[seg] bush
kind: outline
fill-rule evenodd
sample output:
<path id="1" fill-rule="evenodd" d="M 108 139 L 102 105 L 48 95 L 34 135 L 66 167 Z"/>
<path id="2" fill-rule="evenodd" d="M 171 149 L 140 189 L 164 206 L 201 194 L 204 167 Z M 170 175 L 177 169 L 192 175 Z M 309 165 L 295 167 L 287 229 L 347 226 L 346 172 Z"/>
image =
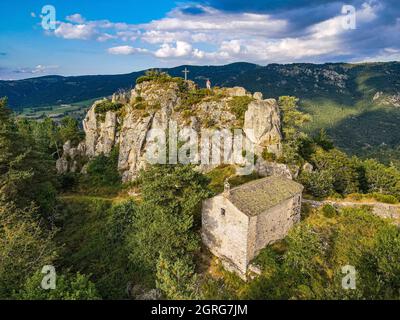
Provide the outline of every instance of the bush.
<path id="1" fill-rule="evenodd" d="M 328 171 L 324 170 L 323 171 L 307 172 L 303 171 L 299 177 L 299 181 L 304 185 L 306 191 L 317 198 L 321 198 L 326 197 L 332 194 L 333 190 L 333 183 L 334 179 L 332 173 Z"/>
<path id="2" fill-rule="evenodd" d="M 325 217 L 330 218 L 334 217 L 337 213 L 336 208 L 329 204 L 325 204 L 322 208 L 321 210 Z"/>
<path id="3" fill-rule="evenodd" d="M 129 262 L 128 257 L 130 252 L 126 244 L 125 239 L 132 226 L 137 205 L 131 200 L 114 203 L 108 199 L 84 196 L 72 196 L 62 200 L 60 208 L 58 225 L 60 229 L 56 239 L 63 248 L 63 253 L 58 262 L 65 268 L 72 268 L 72 272 L 80 271 L 91 275 L 95 282 L 96 288 L 103 299 L 121 299 L 126 298 L 126 286 L 129 281 L 140 283 L 146 282 L 146 274 L 142 274 L 134 265 Z"/>
<path id="4" fill-rule="evenodd" d="M 251 299 L 398 299 L 400 284 L 399 270 L 400 240 L 400 232 L 398 228 L 373 215 L 365 209 L 346 208 L 341 210 L 333 218 L 327 218 L 322 210 L 310 215 L 298 225 L 292 229 L 284 240 L 286 247 L 282 253 L 277 253 L 271 245 L 262 250 L 256 261 L 262 270 L 262 275 L 249 283 L 245 288 L 239 288 L 244 294 L 240 298 Z M 357 290 L 343 290 L 341 268 L 346 265 L 351 265 L 355 267 L 357 272 Z M 332 208 L 328 208 L 329 213 L 333 213 Z"/>
<path id="5" fill-rule="evenodd" d="M 262 158 L 266 161 L 272 162 L 276 160 L 276 155 L 273 153 L 268 151 L 268 148 L 265 148 L 262 153 Z"/>
<path id="6" fill-rule="evenodd" d="M 98 114 L 104 114 L 108 112 L 109 111 L 117 111 L 121 109 L 123 105 L 120 103 L 111 102 L 110 100 L 104 100 L 96 105 L 95 109 L 95 113 Z"/>
<path id="7" fill-rule="evenodd" d="M 175 82 L 178 83 L 179 87 L 182 88 L 186 85 L 183 79 L 179 77 L 171 77 L 167 72 L 163 72 L 155 69 L 151 70 L 145 71 L 145 75 L 141 76 L 136 79 L 136 84 L 139 84 L 148 81 L 155 81 L 159 83 Z"/>
<path id="8" fill-rule="evenodd" d="M 192 166 L 176 165 L 153 165 L 140 173 L 141 188 L 143 200 L 135 215 L 135 222 L 129 237 L 131 252 L 130 258 L 132 262 L 140 264 L 143 270 L 147 270 L 147 274 L 155 274 L 157 262 L 161 252 L 169 259 L 181 258 L 187 254 L 192 255 L 200 249 L 199 235 L 198 231 L 201 224 L 201 207 L 202 201 L 211 195 L 207 187 L 209 181 L 205 176 L 194 170 Z"/>
<path id="9" fill-rule="evenodd" d="M 199 90 L 194 90 L 181 92 L 181 104 L 178 109 L 182 109 L 184 110 L 190 108 L 195 105 L 201 102 L 206 96 L 210 94 L 209 90 L 203 89 L 197 89 Z"/>
<path id="10" fill-rule="evenodd" d="M 40 285 L 44 275 L 39 272 L 27 280 L 23 288 L 18 293 L 14 295 L 14 299 L 29 300 L 98 300 L 100 297 L 95 287 L 94 283 L 91 282 L 88 277 L 79 273 L 74 274 L 60 275 L 56 276 L 56 288 L 51 290 L 43 290 Z"/>
<path id="11" fill-rule="evenodd" d="M 244 115 L 248 108 L 248 105 L 254 100 L 252 97 L 246 96 L 236 96 L 238 97 L 233 97 L 228 103 L 229 106 L 231 110 L 235 115 L 238 121 L 239 121 L 242 125 L 244 121 Z"/>
<path id="12" fill-rule="evenodd" d="M 391 204 L 395 204 L 399 203 L 398 199 L 395 196 L 391 195 L 377 193 L 373 193 L 372 195 L 374 198 L 376 200 L 380 202 Z"/>
<path id="13" fill-rule="evenodd" d="M 226 179 L 231 177 L 235 175 L 236 171 L 235 167 L 231 165 L 222 165 L 207 173 L 207 175 L 210 179 L 210 182 L 209 187 L 216 195 L 224 190 L 224 183 Z"/>
<path id="14" fill-rule="evenodd" d="M 352 193 L 347 196 L 347 197 L 352 200 L 357 201 L 362 201 L 360 200 L 364 199 L 364 195 L 359 193 Z"/>
<path id="15" fill-rule="evenodd" d="M 99 155 L 88 163 L 87 170 L 87 174 L 80 176 L 80 183 L 79 187 L 81 191 L 85 193 L 100 194 L 113 194 L 117 191 L 119 191 L 122 185 L 121 181 L 121 177 L 118 170 L 118 163 L 119 151 L 118 147 L 114 147 L 110 154 L 107 156 L 103 154 Z"/>

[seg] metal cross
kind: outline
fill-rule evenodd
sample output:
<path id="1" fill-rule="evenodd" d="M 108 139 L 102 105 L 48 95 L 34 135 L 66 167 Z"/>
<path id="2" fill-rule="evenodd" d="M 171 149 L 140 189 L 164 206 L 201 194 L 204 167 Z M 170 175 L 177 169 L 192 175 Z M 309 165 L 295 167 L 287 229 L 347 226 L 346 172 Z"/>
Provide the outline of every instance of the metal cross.
<path id="1" fill-rule="evenodd" d="M 185 81 L 187 81 L 187 75 L 190 71 L 185 67 L 186 68 L 182 71 L 185 75 Z"/>

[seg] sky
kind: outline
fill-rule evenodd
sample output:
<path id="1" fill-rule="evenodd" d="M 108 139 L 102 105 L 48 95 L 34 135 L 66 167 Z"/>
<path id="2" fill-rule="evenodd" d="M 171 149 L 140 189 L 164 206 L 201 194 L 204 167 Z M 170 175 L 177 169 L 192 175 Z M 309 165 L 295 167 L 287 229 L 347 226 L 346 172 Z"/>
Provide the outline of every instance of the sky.
<path id="1" fill-rule="evenodd" d="M 171 67 L 185 64 L 200 65 L 219 65 L 242 61 L 260 64 L 304 62 L 317 63 L 334 62 L 400 61 L 400 9 L 399 0 L 349 0 L 345 1 L 327 0 L 207 0 L 194 1 L 147 0 L 0 0 L 0 80 L 20 79 L 53 74 L 65 75 L 110 74 L 126 73 L 150 68 Z M 45 10 L 48 5 L 52 6 L 51 11 Z"/>

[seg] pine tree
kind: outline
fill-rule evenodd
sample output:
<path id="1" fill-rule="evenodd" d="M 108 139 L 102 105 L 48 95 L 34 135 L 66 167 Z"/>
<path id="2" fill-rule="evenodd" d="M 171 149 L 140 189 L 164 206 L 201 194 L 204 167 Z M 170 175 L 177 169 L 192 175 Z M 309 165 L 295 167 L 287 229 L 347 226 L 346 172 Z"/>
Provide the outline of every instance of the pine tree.
<path id="1" fill-rule="evenodd" d="M 32 170 L 26 166 L 30 150 L 26 149 L 22 138 L 18 131 L 12 116 L 11 110 L 7 108 L 7 99 L 1 99 L 0 102 L 0 202 L 9 202 L 13 201 L 19 205 L 26 206 L 29 204 L 26 199 L 22 199 L 21 194 L 22 189 L 26 188 L 30 179 L 32 178 L 33 174 Z"/>
<path id="2" fill-rule="evenodd" d="M 169 299 L 179 300 L 186 299 L 194 299 L 198 298 L 199 283 L 197 275 L 195 273 L 193 262 L 186 256 L 182 258 L 176 258 L 174 259 L 168 258 L 163 254 L 161 254 L 157 264 L 157 278 L 156 282 L 157 286 L 165 295 Z"/>
<path id="3" fill-rule="evenodd" d="M 51 215 L 56 202 L 56 187 L 55 165 L 50 155 L 45 152 L 38 141 L 31 136 L 21 133 L 11 111 L 6 107 L 7 101 L 3 98 L 0 102 L 0 203 L 12 203 L 21 209 L 28 207 L 33 203 L 39 206 L 39 212 L 42 216 L 47 218 Z"/>
<path id="4" fill-rule="evenodd" d="M 0 299 L 8 298 L 14 290 L 18 290 L 28 277 L 36 272 L 40 272 L 44 265 L 52 264 L 56 256 L 56 248 L 52 240 L 54 232 L 46 230 L 38 219 L 35 218 L 37 215 L 35 207 L 26 208 L 22 210 L 11 204 L 3 204 L 0 205 Z"/>

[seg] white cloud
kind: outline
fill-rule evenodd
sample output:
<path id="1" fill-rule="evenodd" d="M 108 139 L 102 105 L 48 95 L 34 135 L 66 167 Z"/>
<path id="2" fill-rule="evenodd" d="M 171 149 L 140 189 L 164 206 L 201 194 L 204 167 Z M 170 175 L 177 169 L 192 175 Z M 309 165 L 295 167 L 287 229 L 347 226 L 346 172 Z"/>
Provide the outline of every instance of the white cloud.
<path id="1" fill-rule="evenodd" d="M 93 25 L 85 24 L 60 23 L 56 30 L 54 32 L 57 37 L 61 37 L 65 39 L 76 39 L 87 40 L 93 38 L 94 35 L 96 35 L 96 31 Z"/>
<path id="2" fill-rule="evenodd" d="M 188 32 L 170 32 L 155 30 L 148 30 L 150 31 L 145 31 L 141 36 L 141 40 L 151 44 L 169 43 L 173 43 L 177 41 L 182 41 L 190 39 L 190 33 Z"/>
<path id="3" fill-rule="evenodd" d="M 241 49 L 241 45 L 240 40 L 232 40 L 230 41 L 226 41 L 222 42 L 220 49 L 222 51 L 230 53 L 236 54 L 240 53 Z"/>
<path id="4" fill-rule="evenodd" d="M 106 33 L 102 33 L 104 34 L 100 34 L 96 39 L 98 39 L 96 40 L 102 42 L 107 41 L 111 39 L 115 39 L 116 37 L 116 36 Z"/>
<path id="5" fill-rule="evenodd" d="M 278 14 L 235 12 L 228 12 L 205 6 L 199 6 L 202 14 L 190 14 L 190 10 L 182 10 L 178 7 L 163 18 L 138 25 L 121 22 L 116 23 L 107 20 L 87 21 L 79 13 L 66 17 L 67 22 L 60 22 L 55 32 L 56 36 L 71 39 L 106 41 L 112 39 L 116 46 L 108 49 L 109 54 L 125 55 L 145 53 L 166 61 L 179 58 L 182 63 L 199 61 L 220 63 L 238 61 L 248 61 L 260 63 L 303 61 L 317 62 L 332 57 L 363 55 L 368 56 L 373 54 L 397 56 L 397 54 L 379 50 L 383 48 L 399 49 L 398 45 L 390 45 L 400 29 L 400 23 L 382 25 L 382 12 L 388 9 L 382 1 L 366 0 L 363 4 L 360 0 L 357 10 L 357 30 L 346 30 L 342 25 L 343 17 L 339 7 L 336 13 L 329 7 L 329 14 L 324 15 L 323 19 L 312 19 L 307 24 L 306 17 L 300 18 L 298 10 L 295 15 L 300 21 L 293 19 L 293 12 L 288 11 L 286 15 Z M 365 32 L 376 26 L 377 32 L 373 39 Z M 374 44 L 380 41 L 385 42 L 380 46 Z M 376 49 L 370 50 L 371 43 Z M 149 49 L 139 49 L 142 45 Z"/>
<path id="6" fill-rule="evenodd" d="M 161 58 L 171 58 L 184 57 L 190 55 L 192 52 L 192 47 L 189 43 L 182 41 L 176 41 L 176 42 L 175 46 L 171 45 L 167 43 L 164 44 L 154 53 L 156 57 Z"/>
<path id="7" fill-rule="evenodd" d="M 82 15 L 77 13 L 77 14 L 70 15 L 66 17 L 66 20 L 73 23 L 83 24 L 85 21 L 85 20 L 82 16 Z"/>
<path id="8" fill-rule="evenodd" d="M 144 53 L 148 52 L 148 50 L 141 48 L 135 48 L 131 46 L 126 45 L 124 46 L 118 46 L 107 49 L 108 53 L 115 55 L 131 55 L 137 53 Z"/>

